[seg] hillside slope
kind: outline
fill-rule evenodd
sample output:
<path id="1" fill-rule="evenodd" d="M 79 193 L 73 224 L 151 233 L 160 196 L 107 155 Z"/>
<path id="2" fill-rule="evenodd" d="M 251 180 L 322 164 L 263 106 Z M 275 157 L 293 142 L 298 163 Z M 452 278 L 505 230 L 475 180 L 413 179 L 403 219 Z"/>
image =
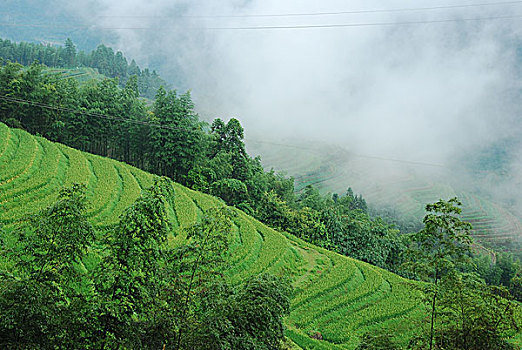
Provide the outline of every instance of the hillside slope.
<path id="1" fill-rule="evenodd" d="M 232 253 L 226 275 L 231 282 L 238 283 L 248 276 L 265 272 L 290 275 L 294 280 L 295 291 L 291 304 L 291 314 L 286 320 L 287 334 L 298 346 L 308 349 L 353 349 L 357 344 L 361 335 L 375 329 L 388 328 L 404 342 L 418 329 L 424 314 L 419 294 L 409 281 L 382 269 L 316 247 L 289 235 L 282 234 L 271 229 L 240 211 L 236 210 L 231 248 Z M 150 185 L 154 176 L 122 163 L 75 150 L 16 129 L 11 129 L 0 123 L 0 223 L 9 228 L 26 215 L 42 209 L 55 201 L 59 188 L 77 182 L 87 184 L 89 206 L 88 215 L 93 224 L 99 227 L 108 227 L 116 222 L 121 212 L 138 197 L 142 189 Z M 225 205 L 216 198 L 173 184 L 175 194 L 174 207 L 169 209 L 169 215 L 176 232 L 172 233 L 171 244 L 175 245 L 185 239 L 183 228 L 189 226 L 198 220 L 207 208 Z M 324 340 L 316 340 L 309 337 L 310 332 L 320 332 Z"/>
<path id="2" fill-rule="evenodd" d="M 425 214 L 424 207 L 428 203 L 457 196 L 463 204 L 462 219 L 473 224 L 472 235 L 477 243 L 517 253 L 522 245 L 522 220 L 503 204 L 496 202 L 478 190 L 480 185 L 458 183 L 453 179 L 451 170 L 437 163 L 418 163 L 354 154 L 342 148 L 319 143 L 313 146 L 289 146 L 284 144 L 253 142 L 248 147 L 251 153 L 262 157 L 263 166 L 268 169 L 283 170 L 296 179 L 296 188 L 300 190 L 310 183 L 325 192 L 330 191 L 343 194 L 350 186 L 376 208 L 391 208 L 401 217 L 419 223 Z"/>

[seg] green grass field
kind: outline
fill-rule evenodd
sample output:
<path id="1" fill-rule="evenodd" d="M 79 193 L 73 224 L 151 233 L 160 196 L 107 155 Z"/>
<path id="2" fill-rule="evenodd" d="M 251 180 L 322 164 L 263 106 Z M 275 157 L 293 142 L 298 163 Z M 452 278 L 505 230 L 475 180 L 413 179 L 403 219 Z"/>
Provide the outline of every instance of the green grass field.
<path id="1" fill-rule="evenodd" d="M 386 328 L 404 343 L 422 326 L 425 312 L 419 293 L 410 281 L 368 264 L 313 246 L 290 235 L 276 232 L 236 209 L 237 215 L 233 219 L 233 227 L 228 268 L 225 273 L 230 282 L 239 283 L 248 276 L 266 272 L 289 275 L 292 279 L 295 290 L 291 303 L 291 314 L 286 318 L 287 335 L 298 348 L 309 349 L 354 349 L 365 332 Z M 109 227 L 116 223 L 121 212 L 138 197 L 142 189 L 152 183 L 154 176 L 119 162 L 75 150 L 16 129 L 10 129 L 0 122 L 0 223 L 8 228 L 13 226 L 25 216 L 46 207 L 56 200 L 58 189 L 74 182 L 86 183 L 88 190 L 88 217 L 96 227 Z M 217 199 L 173 183 L 175 196 L 172 208 L 167 208 L 174 232 L 169 240 L 175 246 L 185 239 L 182 229 L 199 220 L 206 209 L 225 205 Z M 315 340 L 308 335 L 314 332 L 320 332 L 324 340 Z"/>

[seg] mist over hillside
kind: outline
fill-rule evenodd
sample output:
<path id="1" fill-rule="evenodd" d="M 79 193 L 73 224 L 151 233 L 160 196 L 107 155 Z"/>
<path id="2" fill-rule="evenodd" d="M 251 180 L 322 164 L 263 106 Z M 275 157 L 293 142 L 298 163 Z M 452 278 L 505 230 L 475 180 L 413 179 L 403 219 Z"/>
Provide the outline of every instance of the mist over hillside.
<path id="1" fill-rule="evenodd" d="M 90 28 L 83 22 L 82 17 L 76 11 L 72 11 L 64 5 L 61 0 L 38 1 L 26 0 L 4 0 L 1 5 L 0 14 L 0 33 L 2 38 L 6 38 L 17 42 L 26 41 L 54 45 L 62 45 L 67 38 L 71 38 L 78 47 L 82 50 L 89 51 L 95 49 L 100 42 L 114 42 L 118 37 L 109 31 L 103 31 Z M 86 9 L 86 13 L 92 13 L 93 7 Z"/>
<path id="2" fill-rule="evenodd" d="M 522 123 L 520 119 L 522 1 L 430 0 L 311 1 L 239 0 L 211 1 L 161 0 L 5 1 L 0 9 L 0 315 L 0 348 L 281 349 L 513 349 L 522 348 Z"/>
<path id="3" fill-rule="evenodd" d="M 355 154 L 383 159 L 373 163 L 364 180 L 368 183 L 384 182 L 385 174 L 406 177 L 413 171 L 421 176 L 434 176 L 466 190 L 479 191 L 522 214 L 519 184 L 521 167 L 519 138 L 522 126 L 517 117 L 520 112 L 520 47 L 522 22 L 513 17 L 522 12 L 522 2 L 504 2 L 483 4 L 423 1 L 413 3 L 402 0 L 342 2 L 338 1 L 283 3 L 276 1 L 133 1 L 96 0 L 78 3 L 55 0 L 55 9 L 36 14 L 16 19 L 20 25 L 40 24 L 58 13 L 76 20 L 66 30 L 104 37 L 105 42 L 135 59 L 142 66 L 151 66 L 179 89 L 190 88 L 200 114 L 204 119 L 237 117 L 243 123 L 250 149 L 257 152 L 255 142 L 264 141 L 294 144 L 297 138 L 321 154 L 320 142 L 336 145 Z M 411 164 L 406 162 L 441 164 L 439 171 Z M 23 27 L 26 34 L 39 31 L 37 26 Z M 7 2 L 6 11 L 14 7 L 16 2 Z"/>

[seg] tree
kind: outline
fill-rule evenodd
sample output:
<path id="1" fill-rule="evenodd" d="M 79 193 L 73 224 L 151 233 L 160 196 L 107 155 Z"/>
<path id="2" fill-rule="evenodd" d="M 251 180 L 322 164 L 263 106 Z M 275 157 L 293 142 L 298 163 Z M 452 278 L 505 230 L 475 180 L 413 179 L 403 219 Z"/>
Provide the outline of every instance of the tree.
<path id="1" fill-rule="evenodd" d="M 187 177 L 187 185 L 194 190 L 209 193 L 211 189 L 210 183 L 211 185 L 216 179 L 216 172 L 210 167 L 197 166 L 189 170 Z"/>
<path id="2" fill-rule="evenodd" d="M 150 156 L 153 160 L 156 171 L 163 175 L 167 176 L 178 182 L 185 183 L 187 175 L 191 169 L 199 163 L 200 158 L 204 155 L 203 148 L 205 135 L 202 131 L 197 115 L 194 111 L 194 106 L 189 93 L 183 94 L 178 97 L 175 91 L 168 92 L 161 87 L 158 91 L 153 107 L 153 113 L 157 123 L 165 127 L 161 128 L 153 128 L 150 135 L 152 144 Z"/>
<path id="3" fill-rule="evenodd" d="M 429 348 L 433 350 L 433 340 L 437 314 L 437 300 L 440 288 L 440 280 L 454 270 L 456 265 L 464 261 L 469 252 L 472 241 L 470 236 L 471 224 L 461 221 L 458 216 L 461 212 L 461 204 L 456 197 L 448 201 L 440 200 L 435 203 L 426 205 L 427 215 L 423 218 L 424 229 L 412 235 L 409 253 L 410 258 L 407 267 L 418 277 L 431 283 L 426 291 L 429 298 L 431 314 L 429 337 Z"/>
<path id="4" fill-rule="evenodd" d="M 362 338 L 355 350 L 398 350 L 402 348 L 394 341 L 392 336 L 389 332 L 389 330 L 383 329 L 385 330 L 372 331 L 365 333 Z"/>
<path id="5" fill-rule="evenodd" d="M 291 224 L 292 209 L 288 205 L 288 204 L 279 197 L 275 191 L 271 191 L 264 194 L 261 202 L 257 209 L 257 217 L 263 222 L 278 230 L 288 231 Z"/>
<path id="6" fill-rule="evenodd" d="M 264 274 L 257 277 L 252 277 L 248 279 L 233 298 L 234 310 L 231 318 L 234 329 L 235 338 L 233 349 L 258 349 L 262 350 L 277 349 L 281 347 L 281 342 L 284 338 L 284 332 L 283 317 L 289 313 L 290 307 L 290 301 L 291 287 L 287 280 Z"/>
<path id="7" fill-rule="evenodd" d="M 229 217 L 233 215 L 227 208 L 216 208 L 208 211 L 200 223 L 194 225 L 187 230 L 188 243 L 171 252 L 170 269 L 178 272 L 173 287 L 178 290 L 175 294 L 179 296 L 172 302 L 177 316 L 175 344 L 176 349 L 194 348 L 190 345 L 198 340 L 193 338 L 189 336 L 198 334 L 198 326 L 205 323 L 206 310 L 200 306 L 209 303 L 209 298 L 218 296 L 212 292 L 216 286 L 216 281 L 220 284 L 221 271 L 227 255 L 232 224 Z"/>
<path id="8" fill-rule="evenodd" d="M 454 271 L 449 273 L 441 280 L 439 296 L 439 326 L 435 333 L 437 346 L 444 349 L 468 350 L 509 349 L 513 348 L 502 338 L 516 334 L 519 326 L 516 320 L 515 311 L 518 306 L 511 301 L 511 297 L 505 287 L 489 286 L 479 280 L 475 274 L 462 274 Z"/>
<path id="9" fill-rule="evenodd" d="M 67 38 L 65 42 L 65 48 L 63 52 L 64 54 L 63 60 L 65 64 L 65 66 L 70 68 L 75 66 L 76 64 L 76 54 L 77 54 L 75 45 L 74 44 L 70 38 Z"/>
<path id="10" fill-rule="evenodd" d="M 360 210 L 356 209 L 339 216 L 339 220 L 341 227 L 341 231 L 333 235 L 333 244 L 338 248 L 339 252 L 345 255 L 368 262 L 383 268 L 389 268 L 395 265 L 398 253 L 402 249 L 397 230 L 390 228 L 382 219 L 378 218 L 372 220 L 369 216 Z"/>
<path id="11" fill-rule="evenodd" d="M 235 179 L 224 179 L 217 181 L 212 184 L 212 194 L 221 198 L 229 205 L 238 205 L 248 199 L 248 191 L 246 185 L 242 181 Z"/>
<path id="12" fill-rule="evenodd" d="M 299 203 L 301 207 L 308 207 L 315 210 L 320 210 L 324 205 L 323 201 L 319 192 L 317 188 L 316 188 L 311 185 L 307 185 L 304 189 L 302 194 L 299 197 Z"/>
<path id="13" fill-rule="evenodd" d="M 161 274 L 163 261 L 163 252 L 166 247 L 167 237 L 169 226 L 165 205 L 168 201 L 172 202 L 174 195 L 169 181 L 165 178 L 157 179 L 153 186 L 124 211 L 108 242 L 110 252 L 97 270 L 96 287 L 100 295 L 101 302 L 99 311 L 104 345 L 111 348 L 118 347 L 138 347 L 151 346 L 149 338 L 143 339 L 138 331 L 144 328 L 157 328 L 154 315 L 161 306 L 160 292 L 164 286 L 165 280 Z M 158 332 L 155 340 L 161 344 L 165 336 L 164 332 Z"/>
<path id="14" fill-rule="evenodd" d="M 35 349 L 89 348 L 192 349 L 275 349 L 284 337 L 282 317 L 288 313 L 290 288 L 287 281 L 270 275 L 254 276 L 241 285 L 232 286 L 226 283 L 223 272 L 226 267 L 234 212 L 225 207 L 206 210 L 201 221 L 186 229 L 186 239 L 173 247 L 168 244 L 168 234 L 175 234 L 169 224 L 166 207 L 174 205 L 174 194 L 171 182 L 166 178 L 157 178 L 152 187 L 146 190 L 121 216 L 118 224 L 95 233 L 85 216 L 85 186 L 75 185 L 60 192 L 58 202 L 29 219 L 14 233 L 0 231 L 0 252 L 2 257 L 0 271 L 0 347 L 7 348 Z"/>
<path id="15" fill-rule="evenodd" d="M 4 265 L 0 273 L 0 328 L 1 347 L 50 348 L 59 343 L 64 347 L 86 347 L 93 341 L 90 321 L 92 314 L 93 289 L 83 265 L 83 259 L 86 255 L 88 248 L 94 239 L 94 231 L 85 215 L 85 186 L 76 184 L 61 190 L 56 203 L 31 217 L 15 231 L 16 244 L 2 241 L 2 252 L 11 264 Z"/>
<path id="16" fill-rule="evenodd" d="M 211 128 L 211 132 L 214 138 L 215 145 L 214 146 L 215 150 L 213 155 L 214 155 L 221 151 L 224 151 L 235 155 L 246 156 L 246 150 L 243 142 L 244 134 L 244 130 L 238 120 L 232 117 L 226 124 L 220 118 L 216 118 L 213 122 Z"/>
<path id="17" fill-rule="evenodd" d="M 367 213 L 368 209 L 367 204 L 365 200 L 362 196 L 363 195 L 354 195 L 354 193 L 351 187 L 349 187 L 344 197 L 338 198 L 338 204 L 343 207 L 350 210 L 354 210 L 358 209 L 366 213 Z"/>
<path id="18" fill-rule="evenodd" d="M 245 181 L 251 177 L 248 157 L 243 140 L 244 136 L 244 130 L 238 120 L 234 118 L 232 118 L 225 124 L 221 119 L 217 118 L 212 122 L 211 133 L 213 140 L 213 146 L 211 152 L 212 159 L 221 153 L 227 154 L 230 159 L 230 164 L 232 168 L 230 177 L 238 180 Z"/>
<path id="19" fill-rule="evenodd" d="M 518 274 L 512 278 L 510 283 L 509 290 L 511 294 L 517 301 L 522 302 L 522 274 Z"/>

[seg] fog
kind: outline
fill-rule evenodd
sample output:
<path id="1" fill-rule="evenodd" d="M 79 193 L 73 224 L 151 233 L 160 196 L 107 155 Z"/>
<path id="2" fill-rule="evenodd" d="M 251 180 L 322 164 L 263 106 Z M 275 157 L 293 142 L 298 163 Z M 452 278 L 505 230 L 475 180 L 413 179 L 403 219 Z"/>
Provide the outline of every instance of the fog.
<path id="1" fill-rule="evenodd" d="M 199 113 L 205 119 L 237 117 L 246 129 L 246 139 L 314 145 L 323 142 L 338 145 L 351 152 L 385 158 L 441 164 L 466 184 L 471 174 L 458 164 L 471 153 L 482 150 L 503 140 L 517 137 L 520 132 L 520 50 L 522 20 L 497 17 L 522 15 L 522 3 L 445 8 L 409 11 L 382 11 L 331 15 L 264 16 L 275 14 L 315 14 L 325 12 L 359 11 L 448 6 L 474 4 L 468 1 L 332 1 L 280 1 L 272 0 L 232 1 L 184 1 L 180 0 L 120 1 L 99 0 L 84 3 L 81 8 L 70 2 L 63 2 L 66 9 L 81 16 L 93 29 L 111 31 L 118 39 L 108 44 L 120 50 L 143 66 L 152 66 L 176 88 L 191 90 Z M 507 166 L 511 173 L 491 192 L 513 202 L 517 197 L 520 163 L 518 146 L 511 151 L 513 163 Z M 266 27 L 333 25 L 354 25 L 348 27 L 271 29 Z M 494 181 L 487 180 L 484 186 L 494 186 Z"/>
<path id="2" fill-rule="evenodd" d="M 303 138 L 333 141 L 368 153 L 407 159 L 441 161 L 455 153 L 506 137 L 512 132 L 518 109 L 519 78 L 517 48 L 522 24 L 515 19 L 331 28 L 240 30 L 214 29 L 238 27 L 395 23 L 502 16 L 522 12 L 522 4 L 415 11 L 312 16 L 264 17 L 197 17 L 202 16 L 253 15 L 389 9 L 451 5 L 455 2 L 412 1 L 302 1 L 289 3 L 277 1 L 157 1 L 92 1 L 80 9 L 67 4 L 73 12 L 76 8 L 94 28 L 114 28 L 119 41 L 110 43 L 144 66 L 152 65 L 176 87 L 191 89 L 201 115 L 208 119 L 215 117 L 238 117 L 247 130 L 247 135 Z"/>

